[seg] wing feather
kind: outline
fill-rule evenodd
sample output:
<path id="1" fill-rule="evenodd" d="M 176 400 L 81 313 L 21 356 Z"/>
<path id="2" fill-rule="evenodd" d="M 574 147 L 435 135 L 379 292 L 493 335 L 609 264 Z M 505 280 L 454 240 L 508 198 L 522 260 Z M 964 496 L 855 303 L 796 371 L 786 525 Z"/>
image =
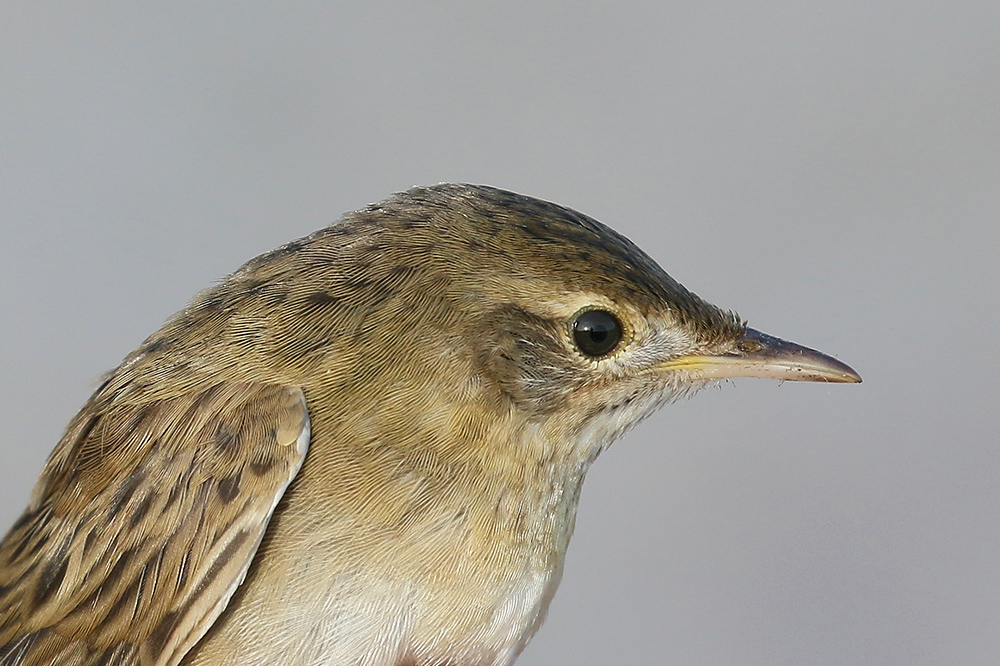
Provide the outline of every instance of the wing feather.
<path id="1" fill-rule="evenodd" d="M 118 664 L 174 666 L 211 626 L 244 578 L 274 510 L 304 460 L 309 440 L 309 421 L 304 396 L 298 388 L 270 385 L 223 383 L 191 393 L 136 405 L 126 399 L 96 396 L 74 420 L 47 464 L 28 508 L 0 545 L 0 666 L 44 664 L 110 666 Z"/>

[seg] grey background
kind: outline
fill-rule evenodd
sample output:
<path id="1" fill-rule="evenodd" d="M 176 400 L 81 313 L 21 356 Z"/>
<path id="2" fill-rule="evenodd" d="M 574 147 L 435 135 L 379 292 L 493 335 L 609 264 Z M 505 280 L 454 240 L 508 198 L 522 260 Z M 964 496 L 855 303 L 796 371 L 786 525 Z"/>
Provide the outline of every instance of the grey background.
<path id="1" fill-rule="evenodd" d="M 12 523 L 64 425 L 106 371 L 195 293 L 251 257 L 408 185 L 457 180 L 488 183 L 567 204 L 628 234 L 684 284 L 718 304 L 736 309 L 762 330 L 838 355 L 866 377 L 861 386 L 798 385 L 742 380 L 665 409 L 611 449 L 590 474 L 563 584 L 543 629 L 519 664 L 996 664 L 1000 650 L 1000 449 L 996 440 L 1000 261 L 1000 2 L 820 2 L 520 3 L 272 3 L 4 3 L 0 9 L 0 423 L 0 530 Z"/>

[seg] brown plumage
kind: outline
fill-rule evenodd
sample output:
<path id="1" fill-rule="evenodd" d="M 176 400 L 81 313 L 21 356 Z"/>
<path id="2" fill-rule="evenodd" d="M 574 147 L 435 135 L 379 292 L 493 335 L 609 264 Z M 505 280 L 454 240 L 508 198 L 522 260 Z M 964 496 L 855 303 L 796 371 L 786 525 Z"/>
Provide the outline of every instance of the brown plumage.
<path id="1" fill-rule="evenodd" d="M 0 666 L 69 665 L 371 664 L 380 665 L 509 664 L 536 631 L 557 585 L 584 474 L 601 449 L 663 403 L 723 376 L 754 376 L 821 381 L 860 381 L 852 370 L 822 354 L 760 334 L 683 288 L 628 240 L 583 214 L 487 186 L 441 185 L 407 191 L 251 261 L 169 321 L 110 374 L 71 423 L 46 465 L 25 512 L 0 545 Z"/>

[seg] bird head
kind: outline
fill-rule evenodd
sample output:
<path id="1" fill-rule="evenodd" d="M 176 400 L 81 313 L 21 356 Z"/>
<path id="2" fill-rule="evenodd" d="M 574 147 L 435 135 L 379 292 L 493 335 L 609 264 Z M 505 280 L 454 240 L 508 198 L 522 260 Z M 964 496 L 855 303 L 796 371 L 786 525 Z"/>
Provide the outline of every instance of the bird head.
<path id="1" fill-rule="evenodd" d="M 397 200 L 402 212 L 411 206 L 433 210 L 431 226 L 441 242 L 465 250 L 447 254 L 469 260 L 451 268 L 457 296 L 472 296 L 465 308 L 476 313 L 464 338 L 473 343 L 476 373 L 492 382 L 510 405 L 546 423 L 555 440 L 577 443 L 590 458 L 664 403 L 691 394 L 706 385 L 725 378 L 754 377 L 799 381 L 858 382 L 861 378 L 847 365 L 821 353 L 753 330 L 734 313 L 712 305 L 685 288 L 631 241 L 596 220 L 564 207 L 488 187 L 445 185 L 408 192 Z"/>

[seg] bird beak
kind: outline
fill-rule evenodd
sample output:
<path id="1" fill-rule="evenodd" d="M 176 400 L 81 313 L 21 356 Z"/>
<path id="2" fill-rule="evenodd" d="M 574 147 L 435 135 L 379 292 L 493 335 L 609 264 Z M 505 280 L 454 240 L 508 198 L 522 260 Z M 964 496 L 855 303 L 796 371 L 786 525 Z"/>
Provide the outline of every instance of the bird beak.
<path id="1" fill-rule="evenodd" d="M 734 351 L 720 355 L 693 355 L 676 358 L 660 364 L 660 368 L 666 370 L 685 369 L 700 379 L 710 380 L 740 377 L 749 377 L 793 381 L 804 381 L 842 383 L 858 383 L 862 381 L 860 375 L 849 366 L 821 352 L 747 328 L 743 337 L 738 340 Z"/>

